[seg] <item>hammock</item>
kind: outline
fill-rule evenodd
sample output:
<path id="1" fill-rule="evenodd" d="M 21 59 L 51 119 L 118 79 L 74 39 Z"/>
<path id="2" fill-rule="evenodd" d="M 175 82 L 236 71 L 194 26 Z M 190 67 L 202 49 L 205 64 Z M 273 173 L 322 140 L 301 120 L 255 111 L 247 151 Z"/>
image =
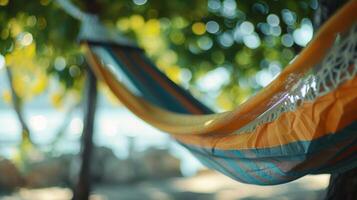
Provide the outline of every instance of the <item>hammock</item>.
<path id="1" fill-rule="evenodd" d="M 142 50 L 131 43 L 102 32 L 102 27 L 96 27 L 93 22 L 98 20 L 94 17 L 87 17 L 82 29 L 82 41 L 88 62 L 98 78 L 105 82 L 120 101 L 137 116 L 153 126 L 169 134 L 199 159 L 203 164 L 224 174 L 238 181 L 252 184 L 267 185 L 279 184 L 291 181 L 308 174 L 335 173 L 351 169 L 357 166 L 357 23 L 357 1 L 352 0 L 341 9 L 322 27 L 313 40 L 298 56 L 275 80 L 256 95 L 232 111 L 216 114 L 170 80 L 147 58 Z"/>

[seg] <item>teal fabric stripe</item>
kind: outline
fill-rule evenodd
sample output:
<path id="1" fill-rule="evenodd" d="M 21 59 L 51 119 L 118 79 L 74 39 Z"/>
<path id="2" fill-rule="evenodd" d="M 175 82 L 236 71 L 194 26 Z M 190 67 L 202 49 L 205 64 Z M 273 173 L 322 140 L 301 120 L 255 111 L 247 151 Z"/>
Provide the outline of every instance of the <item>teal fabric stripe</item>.
<path id="1" fill-rule="evenodd" d="M 171 96 L 171 94 L 165 91 L 165 90 L 161 85 L 157 83 L 155 79 L 149 76 L 142 68 L 139 64 L 137 60 L 133 59 L 132 55 L 132 51 L 136 51 L 134 50 L 130 51 L 121 51 L 121 52 L 128 60 L 131 64 L 131 67 L 135 68 L 135 70 L 137 73 L 137 78 L 140 77 L 142 81 L 143 82 L 144 82 L 147 89 L 148 90 L 156 96 L 161 106 L 174 112 L 185 113 L 189 113 L 189 112 L 180 102 L 179 103 L 175 97 Z"/>
<path id="2" fill-rule="evenodd" d="M 194 106 L 202 111 L 202 114 L 210 114 L 214 113 L 214 112 L 194 97 L 186 90 L 182 88 L 176 84 L 172 81 L 155 66 L 150 59 L 147 58 L 144 54 L 140 52 L 140 56 L 142 60 L 148 64 L 154 72 L 164 79 L 171 87 L 175 88 L 175 90 L 182 94 L 186 99 L 194 105 Z"/>
<path id="3" fill-rule="evenodd" d="M 146 89 L 146 85 L 139 80 L 132 71 L 130 71 L 128 67 L 114 54 L 109 46 L 103 46 L 103 47 L 111 56 L 111 58 L 115 60 L 117 64 L 118 65 L 114 67 L 120 67 L 124 72 L 126 76 L 130 79 L 133 84 L 142 94 L 145 99 L 156 105 L 158 105 L 159 104 L 156 96 L 154 96 L 151 92 Z"/>
<path id="4" fill-rule="evenodd" d="M 269 162 L 264 158 L 260 159 L 256 159 L 248 158 L 246 157 L 250 157 L 251 152 L 245 151 L 240 151 L 240 156 L 236 157 L 237 152 L 233 152 L 236 153 L 231 155 L 232 151 L 228 151 L 226 156 L 233 156 L 231 157 L 235 159 L 225 159 L 227 158 L 223 156 L 219 156 L 223 159 L 229 160 L 233 160 L 234 162 L 243 163 L 240 165 L 246 166 L 246 171 L 249 171 L 255 169 L 276 169 L 275 171 L 265 172 L 261 170 L 258 172 L 257 176 L 265 179 L 266 180 L 276 179 L 276 178 L 281 176 L 281 175 L 285 173 L 279 169 L 281 168 L 276 168 L 276 165 L 269 160 Z"/>
<path id="5" fill-rule="evenodd" d="M 356 152 L 357 134 L 357 121 L 335 134 L 327 136 L 308 142 L 304 141 L 291 143 L 277 147 L 255 150 L 220 150 L 216 149 L 213 151 L 209 148 L 204 148 L 180 143 L 196 155 L 199 154 L 199 158 L 204 157 L 208 157 L 211 162 L 224 164 L 217 170 L 225 174 L 229 174 L 229 176 L 243 182 L 261 185 L 268 185 L 284 183 L 298 178 L 308 174 L 331 173 L 337 171 L 341 171 L 345 169 L 350 169 L 357 166 L 357 156 Z M 299 153 L 287 154 L 283 149 L 292 149 L 289 147 L 296 145 L 301 146 L 301 142 L 307 149 Z M 333 160 L 341 154 L 351 150 L 353 154 L 334 163 L 329 161 Z M 310 168 L 297 170 L 297 166 L 307 163 L 312 164 Z M 326 162 L 322 163 L 318 163 L 313 159 L 317 157 L 326 157 Z M 211 166 L 209 161 L 205 160 L 205 164 L 209 167 Z M 242 168 L 242 163 L 243 163 L 251 169 Z M 280 149 L 280 155 L 273 149 Z M 267 155 L 267 152 L 274 152 L 276 154 Z M 324 153 L 324 150 L 328 150 L 329 154 Z M 331 149 L 336 151 L 331 153 Z M 236 168 L 236 172 L 231 170 Z M 307 148 L 310 146 L 314 148 Z"/>

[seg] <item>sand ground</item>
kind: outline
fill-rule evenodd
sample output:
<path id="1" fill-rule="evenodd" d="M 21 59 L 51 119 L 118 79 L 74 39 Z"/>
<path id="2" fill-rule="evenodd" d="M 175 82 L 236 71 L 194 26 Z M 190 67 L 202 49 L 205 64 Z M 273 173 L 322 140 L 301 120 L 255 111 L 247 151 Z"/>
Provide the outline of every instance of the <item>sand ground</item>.
<path id="1" fill-rule="evenodd" d="M 236 199 L 251 200 L 255 199 L 260 200 L 264 199 L 285 200 L 299 200 L 303 199 L 308 200 L 314 200 L 323 199 L 325 193 L 325 189 L 328 185 L 329 175 L 325 175 L 307 176 L 295 181 L 285 184 L 273 186 L 258 186 L 239 183 L 229 178 L 214 172 L 205 172 L 193 177 L 170 178 L 165 180 L 145 181 L 130 184 L 112 185 L 95 185 L 91 196 L 91 200 L 141 200 L 145 199 L 154 200 L 184 200 L 188 199 L 211 200 L 231 200 Z M 51 188 L 33 189 L 22 188 L 11 194 L 0 196 L 0 200 L 70 200 L 72 196 L 71 192 L 68 188 L 50 187 Z"/>

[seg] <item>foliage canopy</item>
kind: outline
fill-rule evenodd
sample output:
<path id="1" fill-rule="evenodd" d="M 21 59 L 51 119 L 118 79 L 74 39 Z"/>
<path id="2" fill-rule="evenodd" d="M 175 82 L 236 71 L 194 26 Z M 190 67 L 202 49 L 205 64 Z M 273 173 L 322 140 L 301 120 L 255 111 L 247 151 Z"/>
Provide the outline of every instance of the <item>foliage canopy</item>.
<path id="1" fill-rule="evenodd" d="M 125 0 L 120 1 L 108 0 L 98 1 L 97 12 L 104 24 L 110 28 L 115 29 L 134 39 L 169 77 L 203 99 L 208 99 L 207 103 L 218 107 L 223 110 L 230 109 L 267 84 L 286 65 L 292 60 L 301 47 L 306 45 L 312 36 L 311 16 L 317 7 L 317 0 L 305 0 L 301 1 L 287 0 L 264 1 L 260 0 L 197 0 L 193 1 Z M 6 61 L 6 65 L 12 68 L 14 72 L 14 83 L 16 91 L 22 98 L 28 99 L 47 90 L 53 82 L 60 82 L 62 87 L 53 93 L 52 97 L 54 106 L 60 106 L 68 91 L 80 91 L 83 86 L 82 82 L 85 63 L 76 39 L 80 23 L 66 14 L 54 0 L 41 0 L 28 3 L 18 0 L 0 0 L 0 50 Z M 90 7 L 87 1 L 72 1 L 83 10 Z M 8 96 L 5 90 L 4 97 Z"/>

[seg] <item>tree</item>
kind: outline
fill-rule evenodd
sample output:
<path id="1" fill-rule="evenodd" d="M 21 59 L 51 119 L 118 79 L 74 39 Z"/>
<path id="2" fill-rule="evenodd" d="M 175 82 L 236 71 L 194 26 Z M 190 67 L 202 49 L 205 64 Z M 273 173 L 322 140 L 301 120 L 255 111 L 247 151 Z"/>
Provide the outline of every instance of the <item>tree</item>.
<path id="1" fill-rule="evenodd" d="M 264 86 L 266 82 L 257 82 L 255 77 L 258 72 L 269 80 L 277 73 L 295 56 L 297 52 L 307 41 L 294 40 L 294 34 L 299 35 L 300 26 L 310 27 L 313 10 L 317 8 L 317 2 L 313 0 L 295 1 L 275 1 L 271 2 L 246 0 L 237 2 L 233 0 L 198 0 L 188 4 L 181 1 L 162 2 L 157 0 L 147 1 L 138 1 L 124 0 L 119 3 L 110 0 L 100 1 L 99 16 L 108 27 L 119 30 L 139 43 L 156 62 L 160 68 L 178 83 L 184 85 L 199 97 L 208 97 L 209 103 L 222 110 L 231 109 Z M 32 43 L 36 46 L 37 59 L 41 61 L 38 66 L 63 83 L 65 89 L 54 95 L 54 99 L 60 100 L 64 98 L 66 91 L 73 88 L 78 91 L 83 85 L 83 59 L 76 41 L 76 37 L 79 27 L 79 22 L 69 16 L 53 1 L 45 0 L 25 5 L 20 1 L 4 1 L 1 7 L 2 31 L 1 54 L 6 55 L 11 54 L 14 48 L 22 48 L 20 40 L 26 34 L 33 39 Z M 203 89 L 199 83 L 208 72 L 214 72 L 218 67 L 227 76 L 216 88 Z M 86 1 L 72 1 L 82 8 L 86 8 Z"/>

